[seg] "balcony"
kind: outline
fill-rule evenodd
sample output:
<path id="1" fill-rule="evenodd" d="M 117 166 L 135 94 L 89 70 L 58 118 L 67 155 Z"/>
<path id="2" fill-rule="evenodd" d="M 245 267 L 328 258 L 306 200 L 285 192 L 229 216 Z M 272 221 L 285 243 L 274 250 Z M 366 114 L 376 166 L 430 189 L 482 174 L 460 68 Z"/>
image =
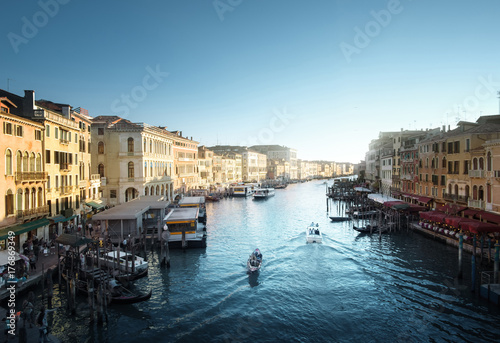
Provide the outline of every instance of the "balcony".
<path id="1" fill-rule="evenodd" d="M 79 127 L 77 123 L 64 117 L 61 115 L 53 114 L 43 109 L 35 109 L 34 112 L 33 116 L 36 118 L 44 118 L 52 120 L 57 122 L 68 127 L 74 128 L 75 129 L 79 129 Z"/>
<path id="2" fill-rule="evenodd" d="M 468 201 L 468 207 L 480 209 L 484 210 L 485 208 L 485 201 L 481 200 L 472 200 L 472 199 Z"/>
<path id="3" fill-rule="evenodd" d="M 32 218 L 47 216 L 49 213 L 49 207 L 48 205 L 44 205 L 36 208 L 23 210 L 18 210 L 17 213 L 17 219 L 20 220 L 25 220 L 34 219 Z"/>
<path id="4" fill-rule="evenodd" d="M 15 174 L 15 178 L 16 182 L 23 182 L 29 181 L 33 182 L 34 181 L 46 181 L 47 179 L 47 172 L 16 172 Z"/>
<path id="5" fill-rule="evenodd" d="M 444 199 L 448 201 L 455 201 L 460 203 L 464 203 L 466 204 L 468 202 L 469 196 L 456 195 L 447 193 L 444 194 Z"/>
<path id="6" fill-rule="evenodd" d="M 63 195 L 67 195 L 72 194 L 73 190 L 73 186 L 64 186 L 60 187 L 60 194 Z"/>
<path id="7" fill-rule="evenodd" d="M 468 175 L 471 178 L 485 178 L 485 174 L 486 175 L 484 170 L 469 170 Z"/>
<path id="8" fill-rule="evenodd" d="M 71 164 L 67 163 L 60 163 L 60 171 L 68 172 L 71 171 Z"/>
<path id="9" fill-rule="evenodd" d="M 100 187 L 102 183 L 101 180 L 100 174 L 92 174 L 91 177 L 90 181 L 91 187 Z"/>
<path id="10" fill-rule="evenodd" d="M 60 144 L 67 145 L 69 145 L 69 141 L 65 139 L 60 138 L 62 139 L 60 139 Z"/>
<path id="11" fill-rule="evenodd" d="M 80 180 L 79 183 L 79 188 L 86 188 L 87 186 L 87 180 Z"/>

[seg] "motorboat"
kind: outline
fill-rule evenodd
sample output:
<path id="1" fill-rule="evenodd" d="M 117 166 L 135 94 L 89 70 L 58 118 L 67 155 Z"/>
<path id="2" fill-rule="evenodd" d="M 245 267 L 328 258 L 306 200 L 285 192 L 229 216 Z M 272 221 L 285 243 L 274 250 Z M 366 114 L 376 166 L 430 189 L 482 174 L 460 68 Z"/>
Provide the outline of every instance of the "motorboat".
<path id="1" fill-rule="evenodd" d="M 143 258 L 137 255 L 132 254 L 128 252 L 122 251 L 118 251 L 114 250 L 99 255 L 99 260 L 101 267 L 118 269 L 120 273 L 126 275 L 128 280 L 134 280 L 146 276 L 148 272 L 148 262 Z"/>
<path id="2" fill-rule="evenodd" d="M 271 197 L 275 195 L 275 192 L 274 188 L 260 188 L 256 189 L 253 195 L 254 200 L 259 199 L 265 199 Z"/>
<path id="3" fill-rule="evenodd" d="M 247 263 L 247 271 L 250 273 L 258 272 L 260 270 L 262 263 L 262 255 L 259 249 L 257 248 L 256 248 L 249 257 Z"/>
<path id="4" fill-rule="evenodd" d="M 378 211 L 376 210 L 371 210 L 367 211 L 355 211 L 352 213 L 352 217 L 355 218 L 363 218 L 372 217 L 378 214 Z"/>
<path id="5" fill-rule="evenodd" d="M 306 241 L 309 243 L 322 243 L 322 234 L 319 228 L 319 223 L 315 223 L 317 224 L 311 223 L 311 225 L 307 227 L 306 232 Z"/>

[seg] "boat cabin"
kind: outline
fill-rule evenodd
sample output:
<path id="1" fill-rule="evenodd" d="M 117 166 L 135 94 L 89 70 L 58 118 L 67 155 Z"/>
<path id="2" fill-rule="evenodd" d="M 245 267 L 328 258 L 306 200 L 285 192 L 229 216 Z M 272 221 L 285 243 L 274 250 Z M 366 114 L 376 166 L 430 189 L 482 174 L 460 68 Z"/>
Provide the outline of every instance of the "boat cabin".
<path id="1" fill-rule="evenodd" d="M 184 248 L 189 247 L 206 247 L 206 232 L 204 229 L 204 225 L 198 223 L 199 208 L 195 207 L 181 207 L 179 208 L 175 208 L 164 218 L 166 226 L 169 232 L 168 241 L 169 246 L 180 247 Z"/>

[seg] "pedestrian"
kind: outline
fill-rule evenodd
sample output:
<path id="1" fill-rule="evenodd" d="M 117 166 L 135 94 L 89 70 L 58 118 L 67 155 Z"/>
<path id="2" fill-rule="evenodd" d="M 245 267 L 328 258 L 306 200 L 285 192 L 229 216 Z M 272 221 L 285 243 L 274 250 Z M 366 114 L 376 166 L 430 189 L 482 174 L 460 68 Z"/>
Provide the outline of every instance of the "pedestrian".
<path id="1" fill-rule="evenodd" d="M 26 300 L 24 300 L 22 307 L 23 310 L 22 315 L 23 321 L 23 325 L 26 326 L 26 322 L 29 322 L 30 328 L 32 328 L 34 323 L 33 322 L 33 314 L 34 306 L 30 301 Z"/>
<path id="2" fill-rule="evenodd" d="M 37 262 L 35 255 L 32 253 L 31 253 L 29 258 L 30 270 L 31 271 L 36 271 L 36 260 Z"/>
<path id="3" fill-rule="evenodd" d="M 88 225 L 90 237 L 92 237 L 93 230 L 92 225 L 90 222 Z"/>
<path id="4" fill-rule="evenodd" d="M 47 317 L 47 313 L 49 313 L 54 311 L 57 309 L 46 310 L 44 305 L 43 307 L 43 304 L 39 314 L 38 315 L 37 320 L 37 324 L 39 327 L 39 343 L 42 343 L 49 342 L 48 336 L 46 336 L 50 333 L 50 329 L 48 325 Z"/>

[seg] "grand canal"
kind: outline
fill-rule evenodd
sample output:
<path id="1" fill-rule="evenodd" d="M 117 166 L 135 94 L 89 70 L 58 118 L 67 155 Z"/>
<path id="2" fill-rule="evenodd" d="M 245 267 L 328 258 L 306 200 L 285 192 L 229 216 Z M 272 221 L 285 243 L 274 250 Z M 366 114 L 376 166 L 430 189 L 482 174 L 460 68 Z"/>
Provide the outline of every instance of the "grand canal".
<path id="1" fill-rule="evenodd" d="M 275 191 L 277 196 L 263 201 L 235 198 L 207 204 L 208 220 L 208 245 L 206 249 L 171 251 L 171 269 L 159 269 L 157 253 L 149 253 L 150 271 L 149 276 L 136 282 L 138 288 L 154 290 L 150 301 L 139 304 L 109 307 L 109 323 L 102 328 L 89 324 L 85 301 L 82 297 L 76 316 L 71 317 L 64 310 L 56 312 L 53 318 L 53 333 L 65 342 L 449 342 L 491 342 L 500 340 L 500 311 L 470 291 L 470 256 L 466 255 L 464 266 L 465 278 L 458 283 L 454 278 L 457 272 L 457 250 L 411 232 L 403 232 L 374 237 L 358 235 L 347 223 L 330 223 L 326 212 L 325 185 L 318 180 Z M 257 247 L 263 252 L 264 263 L 259 275 L 247 275 L 245 267 L 248 255 Z M 324 244 L 305 244 L 305 227 L 313 221 L 319 223 L 324 233 Z M 339 209 L 334 202 L 330 213 Z"/>

